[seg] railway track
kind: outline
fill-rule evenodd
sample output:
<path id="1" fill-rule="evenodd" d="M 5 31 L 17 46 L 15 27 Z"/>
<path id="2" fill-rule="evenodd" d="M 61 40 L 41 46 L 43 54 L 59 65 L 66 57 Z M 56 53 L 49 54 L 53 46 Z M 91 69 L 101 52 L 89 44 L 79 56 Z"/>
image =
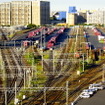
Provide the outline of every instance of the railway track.
<path id="1" fill-rule="evenodd" d="M 60 71 L 62 67 L 61 64 L 61 59 L 67 59 L 68 57 L 68 55 L 63 55 L 69 53 L 72 46 L 73 42 L 74 39 L 70 38 L 68 42 L 69 43 L 65 45 L 62 49 L 61 53 L 59 57 L 59 60 L 57 61 L 56 68 L 57 71 Z M 62 65 L 65 65 L 65 62 L 62 62 Z M 73 30 L 72 34 L 74 34 L 75 30 Z"/>
<path id="2" fill-rule="evenodd" d="M 69 81 L 69 103 L 73 101 L 80 93 L 83 89 L 89 86 L 89 84 L 96 82 L 97 82 L 101 81 L 102 77 L 102 66 L 105 62 L 105 59 L 98 67 L 94 67 L 94 68 L 90 70 L 85 72 L 84 74 L 79 77 L 72 80 L 71 79 L 70 77 L 63 77 L 62 76 L 62 81 L 58 81 L 61 80 L 60 77 L 55 79 L 55 80 L 59 83 L 55 85 L 54 83 L 56 82 L 53 82 L 53 84 L 51 80 L 50 82 L 52 83 L 52 86 L 64 86 L 65 82 L 65 81 Z M 64 105 L 66 102 L 65 97 L 61 97 L 64 96 L 64 91 L 56 91 L 56 94 L 52 91 L 47 90 L 47 102 L 45 102 L 51 105 L 55 105 L 57 100 L 60 100 L 57 105 Z M 23 100 L 23 105 L 42 105 L 43 103 L 43 98 L 42 91 L 39 95 L 32 100 L 28 102 L 24 103 L 24 102 Z"/>
<path id="3" fill-rule="evenodd" d="M 94 69 L 92 69 L 88 71 L 87 71 L 82 75 L 76 78 L 72 79 L 74 75 L 72 74 L 77 72 L 73 71 L 70 69 L 72 66 L 75 66 L 71 69 L 76 69 L 77 67 L 74 63 L 74 65 L 72 65 L 72 62 L 65 63 L 65 61 L 63 65 L 66 64 L 67 64 L 67 66 L 64 71 L 64 72 L 68 72 L 69 70 L 69 75 L 67 76 L 60 75 L 58 76 L 49 77 L 49 80 L 47 81 L 45 86 L 48 87 L 58 87 L 63 86 L 64 88 L 67 80 L 68 82 L 69 80 L 69 86 L 68 84 L 69 88 L 68 86 L 69 92 L 68 96 L 69 98 L 69 102 L 73 101 L 75 97 L 79 94 L 82 89 L 86 87 L 91 83 L 96 82 L 98 79 L 98 82 L 101 78 L 101 75 L 102 69 L 100 69 L 105 62 L 104 60 L 100 65 L 97 66 L 99 67 L 94 67 Z M 47 98 L 46 103 L 50 105 L 64 105 L 66 103 L 65 94 L 64 94 L 66 90 L 65 88 L 63 90 L 55 91 L 57 90 L 53 91 L 52 91 L 48 89 L 47 88 L 46 93 L 47 95 L 46 100 Z M 25 99 L 26 100 L 22 100 L 22 105 L 43 105 L 44 102 L 43 97 L 44 99 L 43 94 L 43 92 L 41 92 L 37 94 Z M 20 81 L 20 79 L 18 79 L 18 75 L 16 75 L 12 80 L 8 80 L 11 81 L 10 84 L 7 85 L 10 87 L 14 87 L 16 81 L 18 81 L 17 86 L 18 87 L 19 87 L 17 91 L 18 92 L 23 84 L 23 77 Z M 20 61 L 17 59 L 19 59 L 16 55 L 12 55 L 12 57 L 9 56 L 9 60 L 10 58 L 12 59 L 16 58 L 16 59 L 9 63 L 7 62 L 10 62 L 6 59 L 8 59 L 7 56 L 4 56 L 4 57 L 6 60 L 5 64 L 11 65 L 10 64 L 12 63 L 13 65 L 17 65 L 17 68 L 19 68 L 20 62 L 15 63 L 17 62 L 15 61 Z M 62 53 L 59 58 L 62 59 L 66 58 L 67 59 L 71 56 L 64 56 L 63 53 L 68 53 L 70 50 L 70 46 L 69 46 L 64 50 L 63 49 Z M 15 94 L 16 93 L 8 93 L 7 97 L 8 95 L 9 99 L 8 97 L 8 103 L 12 100 Z M 57 71 L 61 71 L 61 67 L 62 69 L 63 67 L 59 62 L 61 61 L 58 61 L 58 65 L 60 69 Z M 18 74 L 18 71 L 20 71 L 19 69 L 14 71 L 15 74 Z M 19 74 L 23 74 L 25 72 L 21 72 L 23 71 L 21 67 L 21 71 Z M 11 54 L 13 53 L 10 51 L 5 52 Z M 69 41 L 71 42 L 67 45 L 71 45 L 72 41 Z M 39 55 L 38 51 L 35 52 Z M 46 64 L 44 64 L 44 67 L 46 67 Z M 52 56 L 49 57 L 52 58 Z M 80 82 L 78 81 L 79 79 L 80 81 Z M 8 70 L 10 69 L 9 67 Z M 11 70 L 10 72 L 12 72 Z M 15 91 L 14 89 L 13 91 Z"/>
<path id="4" fill-rule="evenodd" d="M 7 103 L 10 103 L 11 101 L 14 97 L 14 92 L 8 92 L 9 90 L 9 88 L 11 88 L 15 87 L 15 83 L 17 83 L 17 87 L 20 87 L 20 89 L 23 85 L 23 80 L 24 74 L 23 76 L 24 72 L 22 66 L 21 68 L 22 65 L 20 61 L 19 60 L 19 59 L 13 50 L 14 49 L 4 49 L 6 50 L 2 50 L 1 53 L 3 58 L 6 71 L 7 77 L 6 81 L 7 85 L 6 83 L 7 93 Z M 19 91 L 18 89 L 17 93 Z"/>
<path id="5" fill-rule="evenodd" d="M 54 87 L 65 86 L 66 81 L 69 81 L 69 88 L 70 90 L 68 96 L 69 94 L 68 98 L 69 96 L 69 102 L 73 101 L 78 94 L 82 89 L 86 87 L 91 83 L 98 81 L 100 81 L 101 77 L 101 73 L 102 69 L 100 69 L 105 62 L 104 60 L 100 65 L 97 66 L 99 67 L 94 67 L 94 68 L 88 71 L 87 71 L 82 75 L 76 78 L 72 79 L 74 75 L 72 74 L 77 72 L 73 71 L 71 71 L 69 75 L 70 76 L 66 76 L 60 75 L 56 77 L 54 77 L 48 81 L 46 83 L 46 87 L 52 87 L 52 86 Z M 66 99 L 62 96 L 64 96 L 64 91 L 56 91 L 56 94 L 53 93 L 55 92 L 47 90 L 46 92 L 47 96 L 47 100 L 46 103 L 50 105 L 63 105 L 66 103 Z M 42 93 L 43 95 L 43 92 L 40 92 L 38 95 L 34 96 L 34 94 L 31 98 L 27 98 L 27 99 L 22 101 L 23 105 L 42 105 L 44 102 L 43 97 Z M 68 71 L 70 67 L 70 65 L 66 70 Z M 77 65 L 76 67 L 74 64 L 75 68 L 72 69 L 76 69 Z M 56 102 L 58 99 L 58 104 Z M 61 52 L 65 52 L 64 50 Z M 63 58 L 62 56 L 59 57 Z"/>
<path id="6" fill-rule="evenodd" d="M 51 80 L 53 80 L 49 82 L 49 81 L 46 83 L 47 84 L 45 85 L 50 87 L 54 85 L 55 87 L 57 83 L 60 84 L 60 87 L 62 83 L 63 85 L 64 80 L 66 81 L 68 77 L 69 79 L 69 76 L 64 76 L 64 79 L 63 76 L 61 75 L 59 76 L 57 76 L 59 77 L 54 79 L 54 77 L 50 77 L 49 80 Z M 69 42 L 68 46 L 65 47 L 67 47 L 65 51 L 65 49 L 64 47 L 60 56 L 60 60 L 62 57 L 62 60 L 64 56 L 64 52 L 69 52 L 70 50 L 70 46 L 69 45 L 71 45 L 72 41 L 69 41 Z M 71 62 L 70 61 L 66 69 L 65 68 L 65 72 L 69 71 L 71 64 L 70 66 Z M 68 56 L 65 57 L 68 58 Z M 58 80 L 59 78 L 59 82 Z M 40 94 L 42 94 L 41 92 Z M 40 96 L 39 94 L 38 96 Z M 63 54 L 63 55 L 62 56 L 62 54 Z M 51 57 L 52 57 L 52 56 L 51 55 Z M 59 62 L 59 61 L 58 60 L 58 62 Z M 70 75 L 71 75 L 71 74 L 70 73 Z M 30 105 L 31 105 L 31 104 L 30 103 Z"/>
<path id="7" fill-rule="evenodd" d="M 1 53 L 3 60 L 5 68 L 6 74 L 6 83 L 5 87 L 4 92 L 6 91 L 7 92 L 5 97 L 7 97 L 7 99 L 4 98 L 3 103 L 2 101 L 2 105 L 7 104 L 9 104 L 13 99 L 15 95 L 15 90 L 14 91 L 15 84 L 16 82 L 17 87 L 15 87 L 19 89 L 16 90 L 16 92 L 19 92 L 24 83 L 23 79 L 24 77 L 24 72 L 22 67 L 22 63 L 21 63 L 20 59 L 17 54 L 14 50 L 13 48 L 9 49 L 1 49 Z M 1 40 L 9 40 L 5 35 L 1 29 L 0 31 L 2 32 L 2 36 Z M 5 101 L 6 99 L 7 101 L 7 102 Z M 2 89 L 1 91 L 3 91 Z"/>

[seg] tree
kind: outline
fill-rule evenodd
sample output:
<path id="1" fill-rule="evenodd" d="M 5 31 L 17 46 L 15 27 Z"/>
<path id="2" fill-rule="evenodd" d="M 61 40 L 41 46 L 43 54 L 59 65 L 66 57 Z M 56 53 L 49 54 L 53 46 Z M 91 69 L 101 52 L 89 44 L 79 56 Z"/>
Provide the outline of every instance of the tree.
<path id="1" fill-rule="evenodd" d="M 34 24 L 29 24 L 28 23 L 27 28 L 36 28 L 38 27 Z"/>

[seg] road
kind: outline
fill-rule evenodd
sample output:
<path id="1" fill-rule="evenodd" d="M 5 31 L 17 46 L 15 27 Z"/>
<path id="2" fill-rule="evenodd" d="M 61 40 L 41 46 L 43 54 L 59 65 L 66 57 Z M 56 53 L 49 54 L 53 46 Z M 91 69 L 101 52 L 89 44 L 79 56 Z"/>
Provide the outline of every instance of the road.
<path id="1" fill-rule="evenodd" d="M 74 105 L 105 105 L 105 90 L 100 90 L 102 91 L 98 91 L 95 95 L 94 93 L 94 96 L 90 97 L 92 98 L 86 99 L 81 99 Z"/>

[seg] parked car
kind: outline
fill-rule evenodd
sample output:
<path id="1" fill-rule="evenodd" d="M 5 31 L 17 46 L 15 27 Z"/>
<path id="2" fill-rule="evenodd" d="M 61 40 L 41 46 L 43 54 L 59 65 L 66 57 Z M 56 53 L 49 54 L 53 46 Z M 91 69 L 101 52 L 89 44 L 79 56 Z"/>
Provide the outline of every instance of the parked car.
<path id="1" fill-rule="evenodd" d="M 92 95 L 94 92 L 90 89 L 85 89 L 81 92 L 84 93 L 86 93 Z"/>
<path id="2" fill-rule="evenodd" d="M 98 90 L 96 88 L 90 87 L 89 88 L 91 91 L 96 92 Z"/>
<path id="3" fill-rule="evenodd" d="M 90 98 L 90 94 L 85 93 L 81 93 L 80 96 L 80 98 Z"/>
<path id="4" fill-rule="evenodd" d="M 105 88 L 104 85 L 98 84 L 90 84 L 89 87 L 89 89 L 92 88 L 99 90 L 101 90 Z"/>

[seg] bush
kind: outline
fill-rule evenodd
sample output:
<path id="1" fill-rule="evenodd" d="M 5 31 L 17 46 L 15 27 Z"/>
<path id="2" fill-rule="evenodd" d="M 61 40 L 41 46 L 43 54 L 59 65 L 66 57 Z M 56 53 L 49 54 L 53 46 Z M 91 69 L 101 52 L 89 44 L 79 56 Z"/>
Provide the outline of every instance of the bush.
<path id="1" fill-rule="evenodd" d="M 27 28 L 36 28 L 38 27 L 34 24 L 29 24 L 28 23 Z"/>

